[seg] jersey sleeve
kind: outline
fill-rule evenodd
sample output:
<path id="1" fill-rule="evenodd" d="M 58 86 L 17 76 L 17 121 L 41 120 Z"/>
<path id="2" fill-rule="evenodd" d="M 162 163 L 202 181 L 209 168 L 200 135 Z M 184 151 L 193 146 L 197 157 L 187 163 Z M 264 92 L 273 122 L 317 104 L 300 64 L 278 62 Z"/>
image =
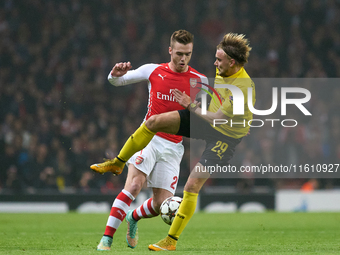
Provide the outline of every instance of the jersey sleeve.
<path id="1" fill-rule="evenodd" d="M 123 86 L 139 82 L 146 80 L 148 80 L 151 74 L 159 65 L 157 64 L 145 64 L 138 68 L 137 69 L 128 71 L 126 74 L 120 77 L 116 77 L 112 76 L 110 71 L 108 76 L 108 80 L 112 85 L 117 86 Z"/>

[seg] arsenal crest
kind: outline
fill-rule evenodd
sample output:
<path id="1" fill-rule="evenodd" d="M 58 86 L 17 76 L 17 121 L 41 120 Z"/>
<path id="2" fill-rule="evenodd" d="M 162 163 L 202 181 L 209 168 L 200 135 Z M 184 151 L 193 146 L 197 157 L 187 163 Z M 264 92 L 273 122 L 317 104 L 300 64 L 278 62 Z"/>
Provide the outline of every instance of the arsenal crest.
<path id="1" fill-rule="evenodd" d="M 143 157 L 139 156 L 137 156 L 135 162 L 137 165 L 141 164 L 143 161 L 144 160 Z"/>
<path id="2" fill-rule="evenodd" d="M 190 78 L 190 86 L 193 88 L 195 88 L 197 84 L 197 79 L 193 78 Z"/>

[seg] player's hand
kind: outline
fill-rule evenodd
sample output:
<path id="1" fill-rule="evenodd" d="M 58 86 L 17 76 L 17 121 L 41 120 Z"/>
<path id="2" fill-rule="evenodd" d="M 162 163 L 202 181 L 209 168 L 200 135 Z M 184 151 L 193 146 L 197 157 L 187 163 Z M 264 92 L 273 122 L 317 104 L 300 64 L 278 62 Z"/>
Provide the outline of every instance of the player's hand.
<path id="1" fill-rule="evenodd" d="M 132 68 L 132 66 L 130 62 L 122 62 L 115 64 L 115 65 L 111 71 L 111 75 L 114 77 L 119 77 L 125 75 L 127 72 L 128 71 Z"/>
<path id="2" fill-rule="evenodd" d="M 183 92 L 177 89 L 174 89 L 172 92 L 176 100 L 182 107 L 187 108 L 191 104 L 191 100 L 190 96 L 189 96 Z"/>
<path id="3" fill-rule="evenodd" d="M 199 108 L 201 106 L 201 102 L 196 100 L 194 100 L 194 104 L 196 104 Z"/>

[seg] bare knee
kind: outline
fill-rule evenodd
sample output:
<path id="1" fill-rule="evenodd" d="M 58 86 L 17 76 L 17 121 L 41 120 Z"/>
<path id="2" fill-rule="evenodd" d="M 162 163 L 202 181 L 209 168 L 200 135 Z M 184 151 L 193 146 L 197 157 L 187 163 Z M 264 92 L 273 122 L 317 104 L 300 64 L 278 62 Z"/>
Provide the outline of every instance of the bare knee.
<path id="1" fill-rule="evenodd" d="M 207 172 L 203 172 L 192 170 L 194 171 L 191 171 L 190 175 L 185 185 L 184 190 L 191 193 L 199 193 L 199 192 L 206 181 L 206 180 L 210 178 L 210 174 Z M 202 167 L 204 166 L 200 163 L 197 163 L 196 167 Z"/>
<path id="2" fill-rule="evenodd" d="M 142 188 L 143 184 L 137 181 L 133 181 L 129 186 L 129 188 L 128 188 L 130 193 L 136 197 L 139 193 Z"/>
<path id="3" fill-rule="evenodd" d="M 195 193 L 199 193 L 200 188 L 199 190 L 195 185 L 189 184 L 187 183 L 184 188 L 184 189 L 186 192 Z"/>
<path id="4" fill-rule="evenodd" d="M 146 127 L 151 131 L 154 132 L 158 132 L 159 124 L 159 118 L 158 116 L 160 115 L 152 115 L 145 123 Z"/>
<path id="5" fill-rule="evenodd" d="M 146 127 L 153 132 L 163 132 L 171 134 L 177 134 L 178 131 L 180 126 L 180 116 L 178 112 L 179 111 L 171 111 L 173 112 L 168 112 L 156 115 L 151 116 L 145 123 Z"/>
<path id="6" fill-rule="evenodd" d="M 199 192 L 201 189 L 206 180 L 207 179 L 195 178 L 189 178 L 186 184 L 185 185 L 184 190 L 191 193 L 199 193 Z"/>
<path id="7" fill-rule="evenodd" d="M 128 191 L 135 197 L 138 195 L 144 184 L 146 180 L 146 174 L 137 169 L 133 164 L 129 164 L 128 169 L 128 173 L 124 188 L 124 189 Z"/>

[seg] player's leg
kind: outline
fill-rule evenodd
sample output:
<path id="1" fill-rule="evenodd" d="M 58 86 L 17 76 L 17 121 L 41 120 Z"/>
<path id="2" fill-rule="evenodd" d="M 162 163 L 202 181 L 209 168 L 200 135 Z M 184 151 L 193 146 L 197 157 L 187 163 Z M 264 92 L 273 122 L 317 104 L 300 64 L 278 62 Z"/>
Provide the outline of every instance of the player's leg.
<path id="1" fill-rule="evenodd" d="M 159 215 L 159 210 L 160 206 L 165 199 L 174 195 L 170 192 L 163 189 L 153 189 L 153 197 L 148 199 L 140 206 L 134 210 L 130 210 L 127 214 L 126 219 L 128 225 L 126 239 L 127 243 L 130 248 L 135 248 L 138 243 L 138 236 L 136 232 L 137 230 L 137 222 L 142 219 L 146 219 L 155 217 Z"/>
<path id="2" fill-rule="evenodd" d="M 126 181 L 124 188 L 118 195 L 114 201 L 112 206 L 105 230 L 104 234 L 98 246 L 97 245 L 97 250 L 110 250 L 111 244 L 112 244 L 113 236 L 119 226 L 124 219 L 127 213 L 132 202 L 139 193 L 146 179 L 146 174 L 138 170 L 134 165 L 130 164 L 128 168 L 128 173 Z"/>
<path id="3" fill-rule="evenodd" d="M 157 149 L 158 144 L 157 141 L 156 136 L 143 150 L 137 153 L 130 158 L 128 162 L 129 163 L 129 167 L 134 166 L 135 171 L 142 173 L 144 177 L 143 182 L 144 183 L 140 182 L 140 184 L 144 184 L 145 181 L 153 170 L 159 156 L 159 153 Z M 127 226 L 127 231 L 126 240 L 129 247 L 134 248 L 136 247 L 138 240 L 138 231 L 137 224 L 138 220 L 135 220 L 132 215 L 134 211 L 130 210 L 127 214 L 126 218 Z M 135 187 L 135 184 L 127 181 L 126 186 L 132 189 L 138 189 L 138 194 L 142 186 Z M 139 210 L 143 210 L 143 206 L 150 207 L 152 204 L 152 198 L 143 203 L 139 208 Z M 156 217 L 159 214 L 150 209 L 149 211 L 152 216 L 153 213 Z"/>
<path id="4" fill-rule="evenodd" d="M 151 218 L 159 215 L 159 209 L 163 201 L 168 198 L 174 195 L 173 194 L 167 190 L 159 188 L 153 188 L 153 196 L 145 201 L 143 204 L 134 210 L 133 210 L 131 215 L 133 219 L 133 220 L 138 221 L 141 219 L 146 218 Z"/>
<path id="5" fill-rule="evenodd" d="M 171 134 L 175 134 L 178 132 L 180 125 L 180 116 L 177 110 L 170 112 L 164 113 L 157 115 L 152 116 L 136 130 L 134 134 L 132 134 L 124 145 L 119 154 L 116 158 L 112 159 L 100 164 L 95 164 L 91 165 L 91 169 L 102 174 L 109 171 L 119 175 L 122 171 L 126 162 L 126 161 L 130 159 L 132 155 L 141 150 L 148 144 L 157 132 L 163 132 Z"/>
<path id="6" fill-rule="evenodd" d="M 171 227 L 169 231 L 170 236 L 177 240 L 187 224 L 194 213 L 196 208 L 198 194 L 202 187 L 206 181 L 210 176 L 210 174 L 205 172 L 198 173 L 193 170 L 190 175 L 185 185 L 184 190 L 183 200 L 180 206 L 177 214 Z M 202 163 L 197 163 L 196 166 L 198 167 L 202 167 Z"/>
<path id="7" fill-rule="evenodd" d="M 163 250 L 176 250 L 177 240 L 191 218 L 195 211 L 197 203 L 198 194 L 200 190 L 206 181 L 210 177 L 209 173 L 200 173 L 198 174 L 193 170 L 190 175 L 184 188 L 183 200 L 180 206 L 176 216 L 172 224 L 168 233 L 168 236 L 157 243 L 149 246 L 150 250 L 158 251 Z M 196 166 L 203 166 L 198 162 Z"/>
<path id="8" fill-rule="evenodd" d="M 209 171 L 201 171 L 206 166 L 213 166 L 218 165 L 223 166 L 228 165 L 229 160 L 233 157 L 236 145 L 242 140 L 231 138 L 220 133 L 204 122 L 200 127 L 201 131 L 204 135 L 204 138 L 206 142 L 206 147 L 199 161 L 191 172 L 184 189 L 183 201 L 180 206 L 177 214 L 170 228 L 167 239 L 172 239 L 171 242 L 176 243 L 180 235 L 193 215 L 196 208 L 198 194 L 205 182 L 210 176 Z M 193 130 L 191 131 L 197 132 L 197 130 Z M 216 150 L 217 146 L 220 149 Z"/>
<path id="9" fill-rule="evenodd" d="M 129 230 L 130 226 L 137 223 L 140 219 L 155 217 L 159 215 L 159 210 L 160 206 L 165 199 L 172 196 L 176 190 L 178 177 L 180 168 L 179 166 L 184 152 L 184 146 L 180 143 L 177 144 L 156 136 L 147 148 L 152 144 L 153 149 L 157 151 L 157 159 L 152 170 L 148 176 L 147 175 L 148 187 L 153 188 L 153 197 L 147 200 L 139 207 L 132 211 L 128 212 L 126 219 L 128 223 L 128 227 L 127 242 L 130 248 L 134 248 L 137 244 L 137 239 L 128 235 L 132 232 Z M 149 153 L 144 149 L 142 157 L 146 157 Z"/>
<path id="10" fill-rule="evenodd" d="M 228 165 L 229 160 L 231 159 L 235 151 L 235 147 L 240 143 L 241 139 L 235 139 L 221 134 L 216 130 L 207 125 L 206 130 L 201 131 L 205 134 L 206 147 L 199 162 L 191 172 L 184 189 L 184 193 L 183 200 L 180 206 L 177 214 L 172 224 L 167 237 L 164 239 L 153 245 L 149 245 L 149 249 L 158 251 L 159 250 L 175 250 L 176 246 L 177 240 L 192 216 L 196 207 L 198 194 L 203 185 L 210 176 L 210 172 L 201 171 L 197 169 L 202 169 L 203 165 L 208 166 L 218 165 L 223 166 Z M 216 146 L 222 147 L 219 150 L 215 150 Z M 200 126 L 201 130 L 206 127 Z"/>

